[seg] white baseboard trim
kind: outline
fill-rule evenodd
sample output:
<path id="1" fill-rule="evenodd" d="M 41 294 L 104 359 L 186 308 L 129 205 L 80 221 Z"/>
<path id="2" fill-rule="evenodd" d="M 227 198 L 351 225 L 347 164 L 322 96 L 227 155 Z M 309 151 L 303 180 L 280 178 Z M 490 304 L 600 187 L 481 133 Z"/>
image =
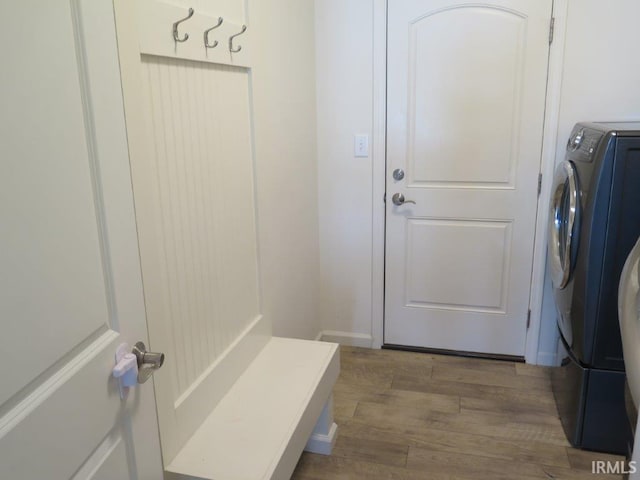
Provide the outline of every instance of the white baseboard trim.
<path id="1" fill-rule="evenodd" d="M 536 365 L 544 366 L 557 366 L 557 357 L 556 353 L 544 352 L 538 352 Z"/>
<path id="2" fill-rule="evenodd" d="M 321 332 L 321 337 L 320 335 L 321 341 L 337 343 L 341 345 L 360 347 L 368 348 L 372 348 L 372 342 L 373 340 L 371 335 L 358 333 L 338 331 L 326 330 Z"/>
<path id="3" fill-rule="evenodd" d="M 307 452 L 324 455 L 330 455 L 334 446 L 336 440 L 337 426 L 335 422 L 332 424 L 328 434 L 320 434 L 316 433 L 312 434 L 307 443 L 304 450 Z"/>

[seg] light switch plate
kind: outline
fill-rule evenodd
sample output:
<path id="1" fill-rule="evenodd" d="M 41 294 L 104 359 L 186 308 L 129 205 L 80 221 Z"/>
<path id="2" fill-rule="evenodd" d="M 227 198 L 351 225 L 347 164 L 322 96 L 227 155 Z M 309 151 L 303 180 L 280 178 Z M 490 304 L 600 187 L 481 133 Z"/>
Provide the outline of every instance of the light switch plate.
<path id="1" fill-rule="evenodd" d="M 356 134 L 354 138 L 354 157 L 369 157 L 369 136 L 364 134 Z"/>

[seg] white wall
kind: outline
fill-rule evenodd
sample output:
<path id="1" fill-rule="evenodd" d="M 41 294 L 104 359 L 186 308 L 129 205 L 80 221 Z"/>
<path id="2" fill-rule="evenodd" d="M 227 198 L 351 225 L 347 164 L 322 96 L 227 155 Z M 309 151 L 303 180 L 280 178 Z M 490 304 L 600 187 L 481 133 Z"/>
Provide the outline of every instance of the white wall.
<path id="1" fill-rule="evenodd" d="M 324 0 L 316 2 L 316 28 L 318 131 L 319 230 L 320 238 L 320 315 L 325 338 L 370 347 L 371 335 L 372 209 L 372 169 L 371 158 L 354 158 L 354 133 L 371 135 L 372 125 L 373 11 L 372 2 L 367 0 Z"/>
<path id="2" fill-rule="evenodd" d="M 558 162 L 563 158 L 567 139 L 574 124 L 579 121 L 640 120 L 640 56 L 637 49 L 640 44 L 640 30 L 637 23 L 640 18 L 640 3 L 636 0 L 613 0 L 606 2 L 599 0 L 570 0 L 565 45 L 563 80 L 559 120 L 559 133 L 557 141 Z"/>
<path id="3" fill-rule="evenodd" d="M 319 297 L 317 161 L 316 146 L 315 61 L 314 0 L 249 0 L 249 19 L 255 40 L 253 54 L 254 65 L 253 72 L 255 151 L 257 178 L 258 220 L 263 292 L 263 313 L 272 321 L 274 335 L 301 338 L 314 338 L 319 332 Z"/>
<path id="4" fill-rule="evenodd" d="M 609 121 L 640 120 L 640 56 L 637 49 L 640 44 L 640 30 L 637 26 L 637 21 L 640 16 L 640 3 L 636 0 L 615 0 L 608 2 L 597 0 L 569 0 L 567 15 L 562 82 L 558 120 L 558 130 L 556 146 L 556 165 L 564 158 L 567 139 L 574 124 L 580 121 Z M 549 363 L 555 360 L 557 337 L 555 325 L 555 310 L 549 278 L 545 283 L 538 361 L 542 363 Z"/>
<path id="5" fill-rule="evenodd" d="M 373 58 L 373 2 L 369 0 L 323 0 L 316 2 L 318 141 L 318 161 L 321 279 L 320 288 L 322 329 L 330 332 L 329 337 L 347 343 L 366 344 L 371 337 L 372 207 L 373 178 L 371 159 L 353 158 L 353 134 L 358 133 L 371 133 L 373 92 L 372 78 Z M 640 41 L 640 31 L 635 24 L 640 16 L 640 3 L 636 0 L 568 0 L 568 17 L 565 57 L 559 108 L 551 109 L 559 122 L 556 161 L 564 157 L 564 145 L 573 123 L 582 120 L 632 119 L 640 117 L 640 56 L 636 53 Z M 548 363 L 555 359 L 555 333 L 553 304 L 549 297 L 547 284 L 543 308 L 538 360 Z M 556 6 L 563 10 L 567 5 L 567 0 L 556 0 Z M 562 35 L 562 25 L 557 30 Z"/>

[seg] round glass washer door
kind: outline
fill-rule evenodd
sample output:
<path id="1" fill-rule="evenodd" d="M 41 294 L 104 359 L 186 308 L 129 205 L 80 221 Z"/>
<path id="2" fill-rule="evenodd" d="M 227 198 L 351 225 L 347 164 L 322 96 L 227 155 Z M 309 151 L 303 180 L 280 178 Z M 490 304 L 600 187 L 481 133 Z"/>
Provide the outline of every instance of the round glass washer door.
<path id="1" fill-rule="evenodd" d="M 568 284 L 575 261 L 578 248 L 578 237 L 580 216 L 579 187 L 577 174 L 573 163 L 565 160 L 558 167 L 555 173 L 550 205 L 548 252 L 551 276 L 555 288 L 562 289 Z"/>

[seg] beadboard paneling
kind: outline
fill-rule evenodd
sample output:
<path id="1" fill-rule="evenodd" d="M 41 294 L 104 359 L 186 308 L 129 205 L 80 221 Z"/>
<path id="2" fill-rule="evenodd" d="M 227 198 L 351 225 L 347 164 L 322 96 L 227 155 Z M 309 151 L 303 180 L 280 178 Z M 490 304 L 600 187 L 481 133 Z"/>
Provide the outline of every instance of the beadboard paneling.
<path id="1" fill-rule="evenodd" d="M 249 76 L 247 70 L 225 66 L 148 56 L 142 56 L 142 64 L 150 95 L 154 159 L 147 181 L 156 183 L 158 198 L 156 229 L 163 293 L 171 343 L 165 346 L 172 370 L 174 386 L 174 402 L 197 385 L 199 379 L 221 354 L 260 313 L 258 277 L 251 124 L 250 119 Z"/>

